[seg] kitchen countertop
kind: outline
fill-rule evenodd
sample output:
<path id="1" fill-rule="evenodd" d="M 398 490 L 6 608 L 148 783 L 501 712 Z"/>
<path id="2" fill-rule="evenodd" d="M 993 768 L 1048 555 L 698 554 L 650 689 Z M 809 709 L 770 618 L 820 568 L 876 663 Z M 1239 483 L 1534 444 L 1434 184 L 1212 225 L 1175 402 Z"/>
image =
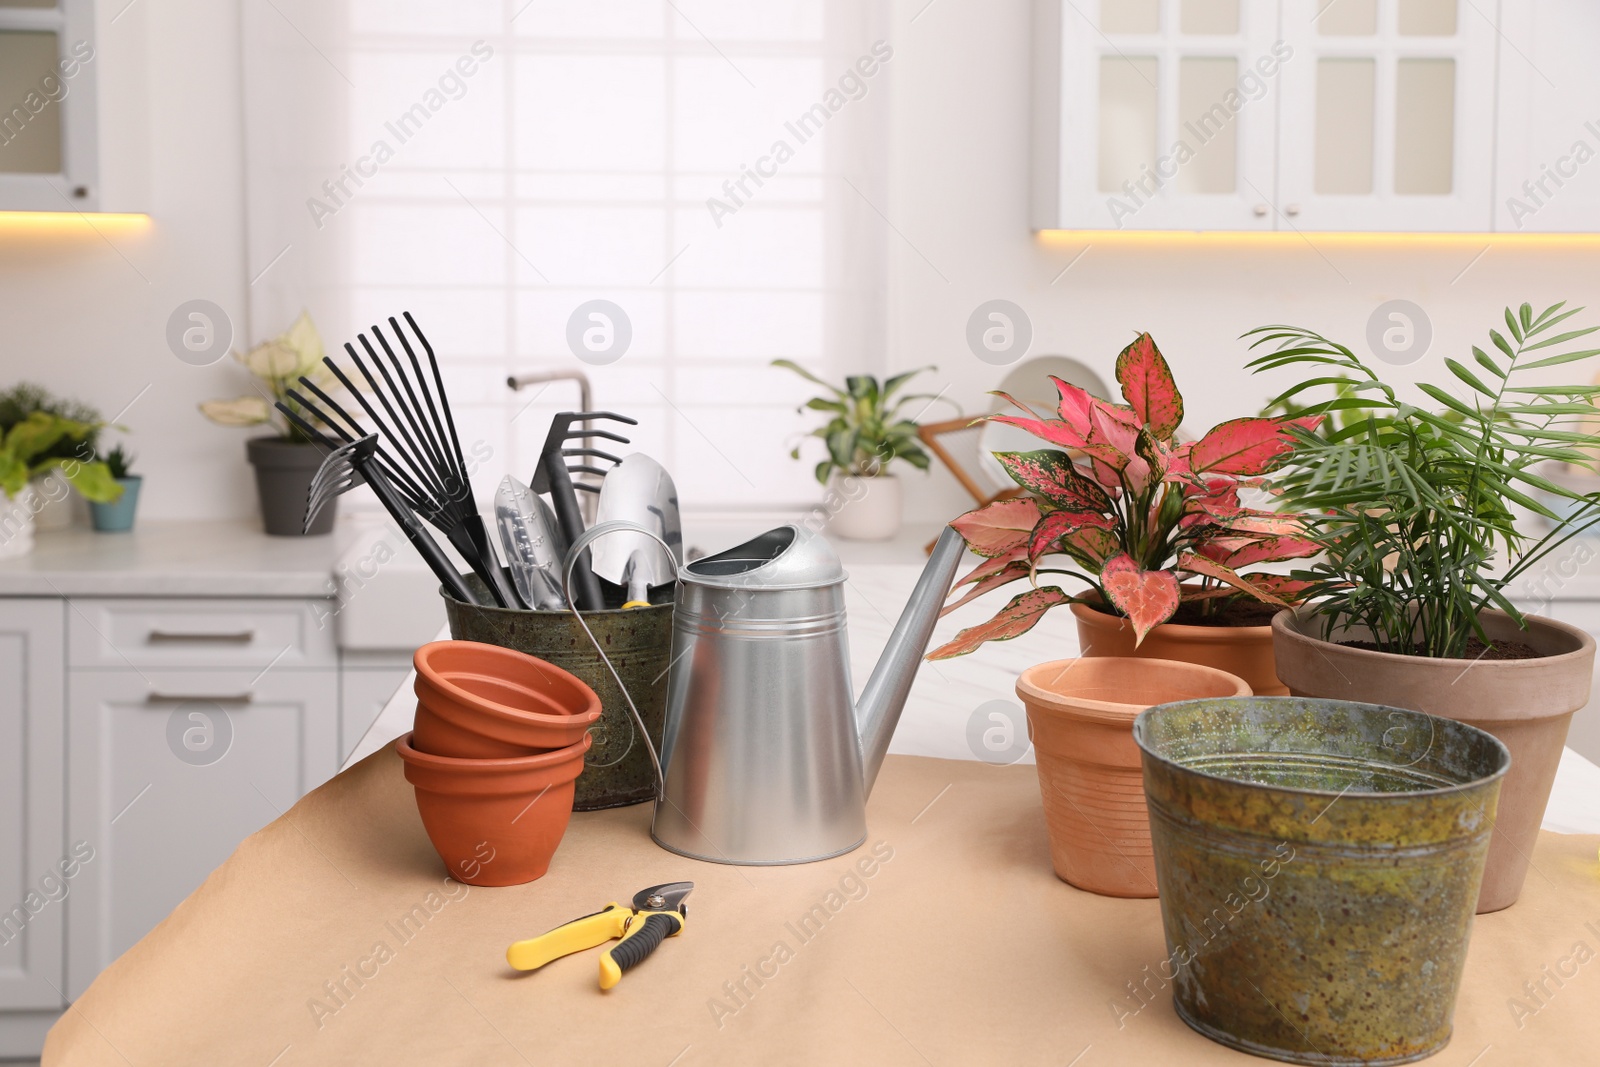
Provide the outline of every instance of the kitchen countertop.
<path id="1" fill-rule="evenodd" d="M 332 597 L 331 581 L 345 538 L 339 533 L 305 539 L 264 535 L 255 519 L 230 521 L 144 521 L 128 533 L 99 533 L 83 527 L 37 531 L 34 551 L 22 557 L 0 561 L 0 596 L 157 596 Z"/>

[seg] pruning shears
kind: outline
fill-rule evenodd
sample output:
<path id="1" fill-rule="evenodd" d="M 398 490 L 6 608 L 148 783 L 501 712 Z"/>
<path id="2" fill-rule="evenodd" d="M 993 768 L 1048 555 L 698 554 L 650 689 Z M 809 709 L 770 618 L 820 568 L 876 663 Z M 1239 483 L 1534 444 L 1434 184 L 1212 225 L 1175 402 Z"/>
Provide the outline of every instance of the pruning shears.
<path id="1" fill-rule="evenodd" d="M 506 954 L 507 962 L 516 970 L 533 971 L 556 959 L 615 940 L 602 954 L 599 963 L 599 987 L 605 991 L 617 985 L 623 973 L 642 962 L 668 937 L 679 935 L 685 924 L 686 908 L 683 902 L 694 886 L 688 881 L 651 886 L 634 895 L 631 908 L 612 902 L 601 910 L 566 923 L 536 937 L 511 943 Z"/>

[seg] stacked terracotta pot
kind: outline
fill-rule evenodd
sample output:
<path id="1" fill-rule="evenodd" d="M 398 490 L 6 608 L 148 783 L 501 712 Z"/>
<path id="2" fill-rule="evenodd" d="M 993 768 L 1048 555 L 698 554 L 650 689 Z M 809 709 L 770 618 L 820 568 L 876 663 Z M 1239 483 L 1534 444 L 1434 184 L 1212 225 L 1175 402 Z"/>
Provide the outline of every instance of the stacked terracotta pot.
<path id="1" fill-rule="evenodd" d="M 588 731 L 600 717 L 601 705 L 596 693 L 574 675 L 535 657 L 498 646 L 466 641 L 439 641 L 420 647 L 415 654 L 417 708 L 413 732 L 396 741 L 426 832 L 454 879 L 474 885 L 499 886 L 525 883 L 543 876 L 571 818 L 575 783 L 591 743 Z"/>

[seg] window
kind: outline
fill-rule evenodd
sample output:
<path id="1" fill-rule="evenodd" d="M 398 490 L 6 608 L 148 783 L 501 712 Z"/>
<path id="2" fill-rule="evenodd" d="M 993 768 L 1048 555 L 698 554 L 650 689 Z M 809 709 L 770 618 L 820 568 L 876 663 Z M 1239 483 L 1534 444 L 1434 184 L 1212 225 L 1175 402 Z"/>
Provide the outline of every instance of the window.
<path id="1" fill-rule="evenodd" d="M 579 406 L 576 390 L 560 383 L 511 394 L 510 373 L 579 369 L 592 379 L 596 406 L 637 417 L 632 443 L 665 463 L 689 506 L 734 510 L 797 506 L 819 494 L 806 465 L 787 458 L 794 436 L 808 421 L 794 412 L 811 390 L 768 362 L 787 356 L 828 377 L 878 366 L 882 358 L 882 114 L 893 50 L 879 44 L 871 4 L 842 7 L 817 1 L 749 5 L 736 0 L 449 4 L 356 0 L 343 4 L 244 5 L 250 220 L 251 343 L 285 327 L 305 305 L 333 346 L 382 317 L 410 309 L 441 354 L 463 441 L 490 455 L 474 478 L 481 502 L 504 473 L 531 478 L 551 413 Z"/>

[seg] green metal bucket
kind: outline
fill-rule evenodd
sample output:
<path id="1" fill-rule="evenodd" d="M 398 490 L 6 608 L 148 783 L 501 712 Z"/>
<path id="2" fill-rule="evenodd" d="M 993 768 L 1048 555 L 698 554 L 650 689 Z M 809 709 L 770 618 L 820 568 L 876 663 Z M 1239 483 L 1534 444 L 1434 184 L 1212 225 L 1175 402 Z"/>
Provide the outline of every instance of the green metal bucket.
<path id="1" fill-rule="evenodd" d="M 1401 1064 L 1428 1057 L 1447 1043 L 1500 787 L 1511 756 L 1495 737 L 1463 723 L 1376 705 L 1292 697 L 1198 699 L 1149 708 L 1136 719 L 1132 732 L 1140 747 L 1168 956 L 1160 968 L 1183 1022 L 1219 1043 L 1254 1054 L 1301 1064 Z"/>
<path id="2" fill-rule="evenodd" d="M 623 692 L 570 611 L 535 611 L 466 604 L 441 590 L 453 639 L 488 643 L 527 653 L 567 670 L 593 688 L 602 703 L 601 717 L 591 730 L 592 744 L 576 786 L 574 810 L 587 811 L 643 803 L 656 797 L 657 779 L 649 749 L 640 739 Z M 635 703 L 657 752 L 662 744 L 672 629 L 673 603 L 621 610 L 621 588 L 601 583 L 612 608 L 583 614 Z M 475 576 L 463 576 L 475 594 L 490 602 L 486 586 Z"/>

